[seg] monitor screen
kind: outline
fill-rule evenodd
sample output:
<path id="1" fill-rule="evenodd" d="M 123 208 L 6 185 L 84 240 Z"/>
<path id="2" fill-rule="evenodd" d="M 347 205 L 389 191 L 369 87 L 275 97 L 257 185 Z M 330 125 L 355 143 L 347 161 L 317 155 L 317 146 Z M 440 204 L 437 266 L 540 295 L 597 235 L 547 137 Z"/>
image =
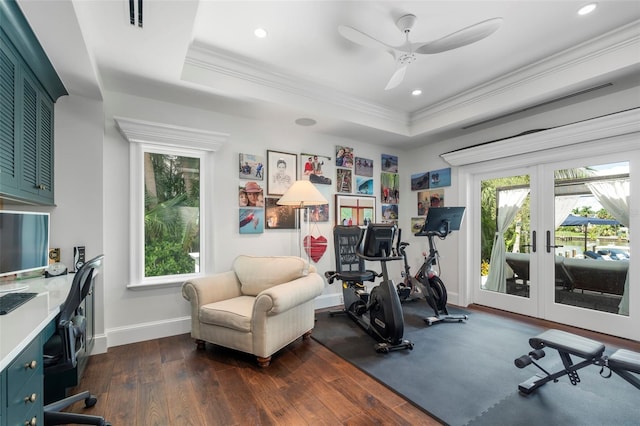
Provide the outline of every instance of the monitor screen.
<path id="1" fill-rule="evenodd" d="M 392 251 L 393 243 L 396 231 L 397 228 L 392 224 L 369 224 L 362 238 L 361 248 L 361 252 L 363 256 L 371 258 L 382 258 L 392 256 Z"/>
<path id="2" fill-rule="evenodd" d="M 423 228 L 419 234 L 423 234 L 429 232 L 433 232 L 441 234 L 447 234 L 452 231 L 459 231 L 465 212 L 465 207 L 430 207 L 428 210 L 426 219 Z"/>
<path id="3" fill-rule="evenodd" d="M 48 267 L 49 233 L 49 221 L 50 217 L 48 213 L 9 211 L 0 211 L 0 276 L 10 275 Z"/>

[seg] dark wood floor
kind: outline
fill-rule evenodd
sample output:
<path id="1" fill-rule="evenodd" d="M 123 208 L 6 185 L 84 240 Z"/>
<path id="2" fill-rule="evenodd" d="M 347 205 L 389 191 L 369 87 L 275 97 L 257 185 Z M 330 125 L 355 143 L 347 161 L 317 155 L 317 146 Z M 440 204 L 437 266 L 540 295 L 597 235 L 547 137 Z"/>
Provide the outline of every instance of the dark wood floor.
<path id="1" fill-rule="evenodd" d="M 97 406 L 87 410 L 80 403 L 72 407 L 71 411 L 102 415 L 115 426 L 153 425 L 172 426 L 199 425 L 337 425 L 369 425 L 374 424 L 397 425 L 440 425 L 436 420 L 328 350 L 312 339 L 298 340 L 279 353 L 267 369 L 258 368 L 252 356 L 210 345 L 203 351 L 198 351 L 188 334 L 109 348 L 108 353 L 92 356 L 81 382 L 76 390 L 89 390 L 98 397 Z M 640 351 L 640 342 L 625 340 L 481 307 L 471 307 L 531 322 L 541 326 L 558 328 L 584 335 L 612 345 Z"/>

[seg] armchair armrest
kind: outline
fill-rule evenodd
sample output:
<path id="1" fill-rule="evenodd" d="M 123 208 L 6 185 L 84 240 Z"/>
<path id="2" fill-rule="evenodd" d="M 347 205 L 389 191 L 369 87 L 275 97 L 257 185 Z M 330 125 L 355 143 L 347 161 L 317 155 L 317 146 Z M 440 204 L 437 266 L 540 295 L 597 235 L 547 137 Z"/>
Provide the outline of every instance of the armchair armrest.
<path id="1" fill-rule="evenodd" d="M 290 309 L 313 299 L 321 294 L 324 288 L 324 281 L 319 274 L 313 272 L 305 276 L 286 283 L 274 286 L 265 290 L 258 294 L 254 307 L 254 313 L 260 312 L 270 314 L 276 314 L 284 312 Z"/>
<path id="2" fill-rule="evenodd" d="M 197 278 L 186 281 L 182 286 L 182 294 L 185 299 L 191 302 L 192 308 L 196 313 L 200 306 L 222 300 L 233 298 L 241 295 L 240 284 L 233 270 Z"/>

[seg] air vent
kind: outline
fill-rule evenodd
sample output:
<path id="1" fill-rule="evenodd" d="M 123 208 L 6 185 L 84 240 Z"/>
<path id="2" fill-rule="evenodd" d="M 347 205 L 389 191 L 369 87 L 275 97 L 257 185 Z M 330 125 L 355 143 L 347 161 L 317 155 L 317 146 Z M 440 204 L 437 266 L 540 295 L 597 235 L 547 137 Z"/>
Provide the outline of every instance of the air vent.
<path id="1" fill-rule="evenodd" d="M 143 27 L 143 0 L 129 0 L 129 21 L 132 26 L 137 26 L 141 28 Z M 137 16 L 137 21 L 135 20 Z"/>
<path id="2" fill-rule="evenodd" d="M 569 99 L 585 94 L 593 92 L 604 88 L 612 86 L 614 84 L 609 82 L 601 85 L 589 88 L 563 96 L 547 101 L 531 106 L 524 108 L 505 114 L 478 122 L 461 128 L 465 130 L 495 121 L 538 108 L 546 106 Z"/>

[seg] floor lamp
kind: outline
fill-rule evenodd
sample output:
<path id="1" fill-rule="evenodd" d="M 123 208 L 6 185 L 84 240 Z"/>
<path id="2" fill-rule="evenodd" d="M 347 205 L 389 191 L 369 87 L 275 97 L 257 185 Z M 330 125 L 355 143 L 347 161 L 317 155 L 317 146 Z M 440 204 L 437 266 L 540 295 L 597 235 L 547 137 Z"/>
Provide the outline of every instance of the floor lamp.
<path id="1" fill-rule="evenodd" d="M 278 205 L 291 206 L 297 209 L 296 222 L 296 226 L 298 229 L 298 240 L 299 256 L 302 257 L 302 241 L 301 226 L 299 226 L 299 216 L 303 208 L 307 213 L 307 235 L 309 232 L 309 226 L 310 216 L 308 212 L 308 207 L 328 204 L 327 200 L 313 184 L 307 180 L 299 180 L 294 182 L 277 202 Z"/>

